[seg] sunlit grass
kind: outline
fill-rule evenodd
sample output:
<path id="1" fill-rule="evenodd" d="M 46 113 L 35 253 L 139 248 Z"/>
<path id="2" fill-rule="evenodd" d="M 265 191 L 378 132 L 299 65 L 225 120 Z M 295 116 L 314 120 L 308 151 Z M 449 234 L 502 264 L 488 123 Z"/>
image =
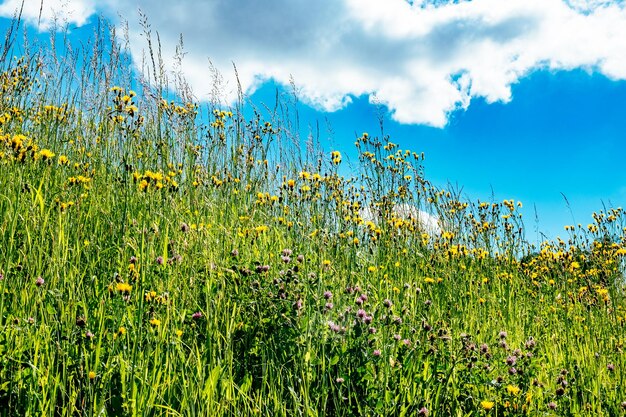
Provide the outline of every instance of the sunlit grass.
<path id="1" fill-rule="evenodd" d="M 7 61 L 0 77 L 0 350 L 0 416 L 73 416 L 364 415 L 401 416 L 624 415 L 626 404 L 624 373 L 624 258 L 626 254 L 626 223 L 622 208 L 609 208 L 594 214 L 593 224 L 566 226 L 570 238 L 533 246 L 526 242 L 519 201 L 467 201 L 453 191 L 436 188 L 424 177 L 423 154 L 400 149 L 388 139 L 364 133 L 356 139 L 359 164 L 348 169 L 340 151 L 299 147 L 288 114 L 243 110 L 253 104 L 241 102 L 231 107 L 171 98 L 159 68 L 133 77 L 123 74 L 123 52 L 97 42 L 84 63 L 53 60 L 45 50 Z M 428 227 L 409 213 L 429 212 L 439 223 Z"/>

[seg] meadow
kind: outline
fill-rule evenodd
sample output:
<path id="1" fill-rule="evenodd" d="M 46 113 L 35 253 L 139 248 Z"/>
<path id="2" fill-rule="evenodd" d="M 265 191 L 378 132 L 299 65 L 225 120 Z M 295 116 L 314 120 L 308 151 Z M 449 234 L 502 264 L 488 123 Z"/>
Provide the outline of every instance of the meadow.
<path id="1" fill-rule="evenodd" d="M 293 98 L 282 96 L 273 108 L 248 102 L 244 95 L 230 106 L 219 97 L 220 77 L 213 73 L 217 93 L 207 102 L 197 102 L 179 72 L 164 69 L 155 37 L 146 23 L 147 58 L 134 72 L 121 36 L 104 24 L 80 50 L 56 34 L 49 45 L 19 45 L 20 29 L 16 21 L 5 36 L 0 84 L 0 416 L 626 416 L 624 275 L 626 250 L 626 221 L 623 209 L 606 207 L 594 214 L 592 224 L 567 225 L 563 239 L 529 244 L 518 201 L 471 201 L 427 181 L 425 155 L 398 147 L 384 132 L 364 133 L 354 139 L 359 161 L 348 162 L 340 150 L 326 149 L 315 137 L 302 137 Z M 441 231 L 433 232 L 414 218 L 399 215 L 393 208 L 405 203 L 438 217 Z M 378 214 L 364 218 L 365 208 Z"/>

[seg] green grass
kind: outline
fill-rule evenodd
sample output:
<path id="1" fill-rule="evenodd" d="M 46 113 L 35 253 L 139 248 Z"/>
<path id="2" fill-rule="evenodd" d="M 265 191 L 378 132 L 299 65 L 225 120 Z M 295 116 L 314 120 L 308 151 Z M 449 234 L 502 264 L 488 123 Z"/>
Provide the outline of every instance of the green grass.
<path id="1" fill-rule="evenodd" d="M 423 155 L 399 149 L 387 139 L 364 134 L 356 140 L 359 163 L 347 169 L 340 153 L 301 149 L 291 112 L 243 114 L 244 101 L 231 107 L 161 100 L 171 96 L 158 69 L 145 75 L 161 83 L 143 84 L 123 71 L 127 64 L 118 46 L 103 47 L 108 34 L 95 34 L 99 41 L 81 53 L 58 60 L 46 49 L 31 51 L 19 60 L 7 60 L 0 81 L 0 341 L 0 416 L 245 416 L 258 415 L 347 416 L 514 416 L 616 416 L 625 414 L 624 257 L 626 253 L 626 221 L 620 208 L 598 212 L 592 225 L 571 226 L 569 241 L 544 242 L 538 249 L 526 242 L 517 202 L 472 202 L 434 186 L 424 178 Z M 430 235 L 417 221 L 394 216 L 394 204 L 413 204 L 438 216 L 444 232 Z M 381 214 L 376 222 L 361 219 L 365 206 Z"/>

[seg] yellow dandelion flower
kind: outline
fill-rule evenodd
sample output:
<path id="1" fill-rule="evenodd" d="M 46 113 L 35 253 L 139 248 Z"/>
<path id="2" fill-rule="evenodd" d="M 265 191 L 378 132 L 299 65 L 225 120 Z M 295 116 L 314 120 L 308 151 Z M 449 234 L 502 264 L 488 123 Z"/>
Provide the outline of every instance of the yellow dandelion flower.
<path id="1" fill-rule="evenodd" d="M 39 157 L 43 160 L 45 161 L 53 158 L 55 155 L 51 150 L 47 149 L 41 149 L 43 150 L 39 151 Z"/>
<path id="2" fill-rule="evenodd" d="M 158 319 L 154 318 L 149 321 L 151 325 L 155 326 L 155 327 L 160 325 L 161 323 L 162 322 Z"/>
<path id="3" fill-rule="evenodd" d="M 506 388 L 508 393 L 514 396 L 518 395 L 520 391 L 520 388 L 512 385 L 508 385 Z"/>
<path id="4" fill-rule="evenodd" d="M 495 403 L 491 401 L 483 400 L 480 404 L 483 409 L 488 411 L 492 409 L 495 405 Z"/>
<path id="5" fill-rule="evenodd" d="M 94 380 L 96 377 L 96 373 L 94 371 L 90 371 L 88 374 L 88 378 L 91 380 Z"/>
<path id="6" fill-rule="evenodd" d="M 118 283 L 116 286 L 117 291 L 123 293 L 130 293 L 132 289 L 132 286 L 126 283 Z"/>

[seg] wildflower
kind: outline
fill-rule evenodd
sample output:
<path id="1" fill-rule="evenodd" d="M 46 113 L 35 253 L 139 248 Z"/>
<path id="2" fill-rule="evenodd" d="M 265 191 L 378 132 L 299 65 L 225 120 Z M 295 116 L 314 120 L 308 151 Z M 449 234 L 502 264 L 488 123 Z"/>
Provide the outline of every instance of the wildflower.
<path id="1" fill-rule="evenodd" d="M 340 164 L 342 159 L 341 153 L 338 151 L 332 151 L 331 154 L 332 163 L 336 165 Z"/>
<path id="2" fill-rule="evenodd" d="M 40 276 L 36 279 L 35 284 L 36 286 L 40 287 L 45 283 L 44 279 Z"/>
<path id="3" fill-rule="evenodd" d="M 330 298 L 331 300 L 333 295 L 331 291 L 325 291 L 323 295 L 325 299 L 329 300 Z"/>
<path id="4" fill-rule="evenodd" d="M 373 351 L 373 356 L 376 357 L 380 357 L 381 353 L 382 352 L 378 349 L 377 349 Z"/>
<path id="5" fill-rule="evenodd" d="M 418 412 L 418 416 L 421 416 L 428 417 L 430 414 L 429 410 L 426 407 L 422 407 Z"/>
<path id="6" fill-rule="evenodd" d="M 500 339 L 505 339 L 507 336 L 508 335 L 506 331 L 500 331 L 499 334 Z"/>
<path id="7" fill-rule="evenodd" d="M 549 402 L 547 405 L 547 407 L 551 410 L 555 410 L 557 408 L 557 404 L 554 402 Z"/>
<path id="8" fill-rule="evenodd" d="M 181 337 L 183 333 L 183 331 L 179 329 L 175 331 L 175 333 L 177 337 Z"/>
<path id="9" fill-rule="evenodd" d="M 388 308 L 391 308 L 393 304 L 390 299 L 385 299 L 383 302 L 384 306 Z"/>
<path id="10" fill-rule="evenodd" d="M 132 286 L 126 283 L 118 283 L 116 286 L 116 290 L 119 292 L 129 294 L 131 291 L 132 290 Z"/>
<path id="11" fill-rule="evenodd" d="M 88 374 L 88 378 L 91 380 L 94 380 L 96 377 L 96 373 L 94 371 L 90 371 Z"/>
<path id="12" fill-rule="evenodd" d="M 156 259 L 156 263 L 159 265 L 163 265 L 164 261 L 164 258 L 162 256 L 158 256 Z"/>
<path id="13" fill-rule="evenodd" d="M 519 394 L 520 390 L 520 388 L 512 385 L 508 385 L 507 388 L 506 387 L 508 393 L 514 395 L 512 396 L 516 396 Z"/>
<path id="14" fill-rule="evenodd" d="M 483 409 L 487 411 L 491 410 L 495 405 L 495 403 L 491 401 L 483 400 L 480 404 Z"/>
<path id="15" fill-rule="evenodd" d="M 181 231 L 184 233 L 188 232 L 189 230 L 190 229 L 188 224 L 183 222 L 181 225 Z"/>
<path id="16" fill-rule="evenodd" d="M 39 157 L 43 158 L 41 159 L 45 161 L 46 161 L 53 158 L 55 155 L 51 150 L 47 149 L 42 149 L 39 153 Z"/>
<path id="17" fill-rule="evenodd" d="M 155 326 L 155 327 L 160 325 L 161 323 L 161 321 L 155 318 L 154 318 L 149 321 L 151 325 Z"/>
<path id="18" fill-rule="evenodd" d="M 237 249 L 233 249 L 231 252 L 231 256 L 233 257 L 237 257 L 239 255 L 239 251 Z"/>
<path id="19" fill-rule="evenodd" d="M 613 372 L 615 369 L 615 365 L 611 363 L 607 364 L 607 370 L 611 372 Z"/>
<path id="20" fill-rule="evenodd" d="M 336 378 L 336 382 L 338 383 L 342 383 L 345 382 L 345 379 L 341 377 L 337 377 L 339 378 Z"/>
<path id="21" fill-rule="evenodd" d="M 118 330 L 118 334 L 121 335 L 127 334 L 126 333 L 126 328 L 122 326 L 120 326 Z"/>
<path id="22" fill-rule="evenodd" d="M 91 331 L 87 331 L 85 335 L 85 336 L 87 339 L 91 339 L 95 336 Z"/>
<path id="23" fill-rule="evenodd" d="M 203 315 L 203 313 L 199 311 L 192 314 L 192 319 L 196 320 L 201 318 Z"/>

